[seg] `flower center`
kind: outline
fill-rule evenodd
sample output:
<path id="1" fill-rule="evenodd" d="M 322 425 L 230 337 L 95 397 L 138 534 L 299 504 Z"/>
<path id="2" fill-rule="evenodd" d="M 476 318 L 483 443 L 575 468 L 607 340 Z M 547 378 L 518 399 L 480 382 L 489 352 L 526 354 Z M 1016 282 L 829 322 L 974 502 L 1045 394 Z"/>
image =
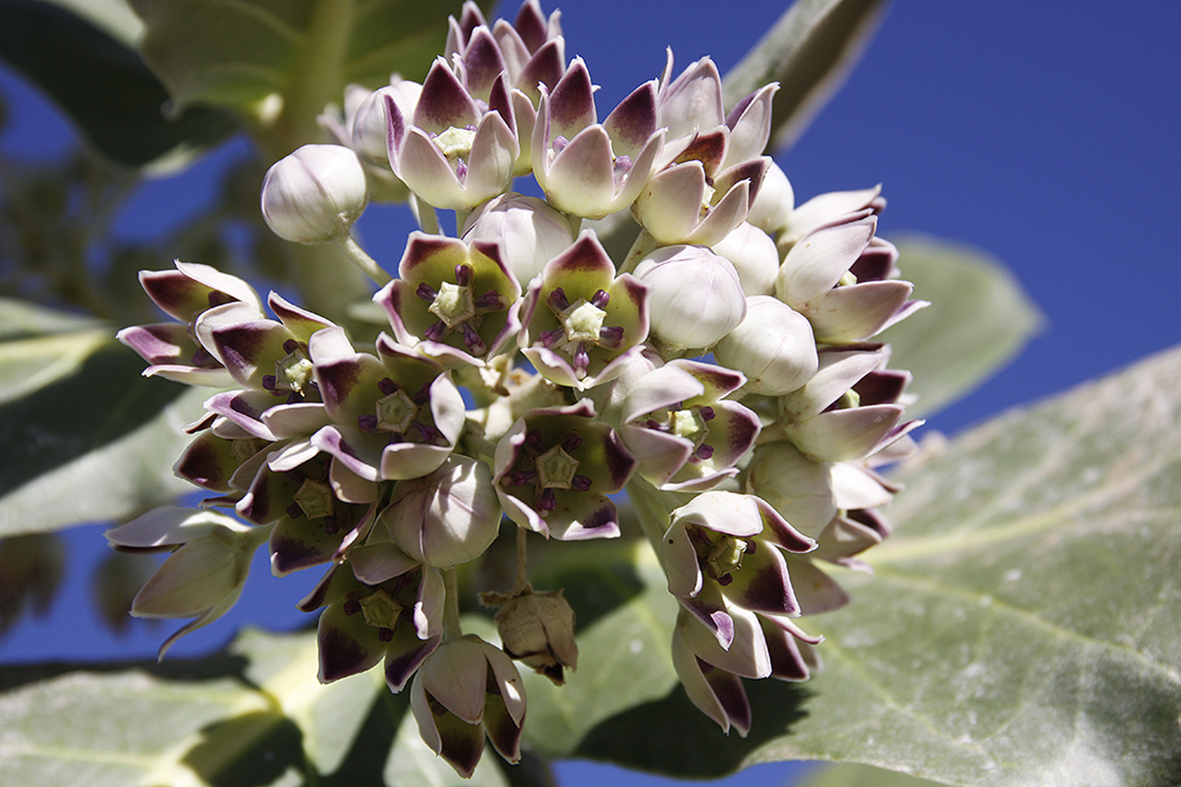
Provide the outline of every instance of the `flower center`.
<path id="1" fill-rule="evenodd" d="M 474 129 L 450 127 L 434 138 L 434 142 L 448 159 L 452 161 L 459 159 L 466 160 L 470 155 L 475 135 Z"/>
<path id="2" fill-rule="evenodd" d="M 300 488 L 294 493 L 293 498 L 299 508 L 308 519 L 315 519 L 331 516 L 333 512 L 333 504 L 334 496 L 330 487 L 323 482 L 309 478 L 305 478 Z"/>
<path id="3" fill-rule="evenodd" d="M 567 341 L 572 343 L 583 342 L 591 342 L 597 345 L 606 315 L 605 311 L 592 303 L 580 298 L 576 303 L 563 310 L 559 316 L 564 329 Z"/>
<path id="4" fill-rule="evenodd" d="M 371 626 L 391 630 L 395 628 L 403 607 L 382 588 L 377 588 L 371 593 L 357 599 L 366 623 Z"/>
<path id="5" fill-rule="evenodd" d="M 740 569 L 744 555 L 755 551 L 756 545 L 753 541 L 693 527 L 690 536 L 696 550 L 704 572 L 724 586 L 732 582 L 732 573 Z"/>
<path id="6" fill-rule="evenodd" d="M 403 389 L 399 389 L 378 400 L 375 405 L 376 413 L 376 421 L 375 428 L 380 431 L 403 433 L 407 431 L 419 411 L 419 406 L 407 395 Z"/>
<path id="7" fill-rule="evenodd" d="M 476 312 L 471 286 L 456 284 L 444 281 L 440 286 L 428 310 L 439 318 L 447 328 L 451 329 L 475 316 Z"/>
<path id="8" fill-rule="evenodd" d="M 536 467 L 538 475 L 538 485 L 543 488 L 554 488 L 569 489 L 580 461 L 568 454 L 559 443 L 537 458 Z"/>
<path id="9" fill-rule="evenodd" d="M 264 379 L 263 386 L 274 391 L 290 391 L 302 396 L 313 380 L 313 364 L 294 340 L 289 340 L 283 345 L 288 354 L 276 363 L 274 376 L 272 385 L 267 385 L 268 380 Z"/>

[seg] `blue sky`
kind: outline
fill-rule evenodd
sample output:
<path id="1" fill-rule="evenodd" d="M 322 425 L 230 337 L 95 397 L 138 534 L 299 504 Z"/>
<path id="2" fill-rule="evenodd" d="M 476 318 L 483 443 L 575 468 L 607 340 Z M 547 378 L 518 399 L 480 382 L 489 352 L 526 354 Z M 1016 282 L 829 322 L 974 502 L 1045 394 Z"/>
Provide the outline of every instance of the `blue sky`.
<path id="1" fill-rule="evenodd" d="M 969 243 L 1004 259 L 1046 314 L 1047 324 L 1019 359 L 969 397 L 928 421 L 928 427 L 952 433 L 1015 405 L 1053 394 L 1181 341 L 1176 195 L 1181 178 L 1181 100 L 1176 85 L 1181 75 L 1181 3 L 1140 0 L 1121 4 L 1061 1 L 957 3 L 912 0 L 894 4 L 852 77 L 792 150 L 777 155 L 801 201 L 819 192 L 883 184 L 889 204 L 878 230 L 884 237 L 915 230 Z M 709 53 L 725 72 L 771 23 L 784 6 L 755 0 L 637 2 L 572 0 L 561 5 L 569 55 L 583 55 L 597 84 L 601 114 L 640 83 L 661 73 L 665 46 L 673 46 L 680 66 Z M 92 643 L 88 657 L 151 653 L 170 626 L 136 626 L 130 636 L 114 641 L 93 622 L 83 597 L 100 539 L 94 527 L 69 534 L 71 574 L 53 616 L 23 622 L 0 642 L 0 662 L 75 656 L 79 636 Z M 71 136 L 53 109 L 3 71 L 0 84 L 10 117 L 0 143 L 6 151 L 44 157 L 63 150 Z M 130 235 L 175 220 L 182 200 L 212 188 L 214 168 L 234 155 L 234 148 L 214 156 L 209 166 L 177 180 L 155 183 L 136 200 L 124 226 Z M 301 618 L 290 606 L 306 588 L 273 588 L 261 564 L 254 579 L 272 609 L 257 603 L 176 646 L 177 655 L 196 655 L 224 642 L 237 624 L 249 620 L 293 627 Z M 736 787 L 781 782 L 789 769 L 770 765 L 722 782 Z M 601 770 L 573 765 L 561 771 L 574 785 L 604 778 Z M 400 236 L 382 235 L 366 224 L 375 250 L 400 248 Z M 630 775 L 612 784 L 653 787 L 666 781 Z"/>

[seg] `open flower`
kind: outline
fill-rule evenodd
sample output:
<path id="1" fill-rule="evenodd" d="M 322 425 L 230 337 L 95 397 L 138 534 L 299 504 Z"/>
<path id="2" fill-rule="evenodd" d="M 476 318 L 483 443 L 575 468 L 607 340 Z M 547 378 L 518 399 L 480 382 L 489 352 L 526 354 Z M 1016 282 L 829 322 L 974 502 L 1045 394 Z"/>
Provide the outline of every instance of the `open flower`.
<path id="1" fill-rule="evenodd" d="M 333 341 L 336 328 L 313 336 L 311 350 L 316 359 L 314 374 L 327 413 L 334 423 L 319 430 L 312 438 L 312 445 L 330 454 L 357 475 L 370 481 L 414 478 L 431 473 L 447 459 L 457 442 L 464 420 L 464 402 L 449 374 L 438 362 L 411 351 L 382 335 L 377 342 L 378 356 L 356 353 L 320 359 L 318 351 L 322 345 Z"/>
<path id="2" fill-rule="evenodd" d="M 619 392 L 622 424 L 620 434 L 625 445 L 638 461 L 638 473 L 652 484 L 666 490 L 697 491 L 709 489 L 738 473 L 735 462 L 753 447 L 760 430 L 759 416 L 742 404 L 723 398 L 742 386 L 744 378 L 741 374 L 711 364 L 677 359 L 628 383 L 624 391 Z"/>
<path id="3" fill-rule="evenodd" d="M 588 400 L 571 406 L 530 410 L 517 420 L 496 446 L 494 462 L 494 482 L 506 515 L 520 526 L 562 540 L 617 537 L 620 533 L 616 507 L 608 496 L 622 489 L 635 467 L 635 461 L 621 444 L 614 430 L 608 425 L 595 420 L 595 412 Z"/>
<path id="4" fill-rule="evenodd" d="M 647 290 L 635 277 L 625 273 L 616 277 L 614 264 L 591 230 L 586 230 L 575 243 L 548 263 L 530 288 L 522 306 L 523 329 L 518 340 L 525 355 L 542 375 L 556 384 L 583 390 L 612 379 L 629 359 L 639 352 L 648 332 Z"/>
<path id="5" fill-rule="evenodd" d="M 491 81 L 486 101 L 477 101 L 446 61 L 440 58 L 435 62 L 424 81 L 413 115 L 408 117 L 392 96 L 384 99 L 389 126 L 388 158 L 394 173 L 422 200 L 433 207 L 448 209 L 469 209 L 507 190 L 513 176 L 520 151 L 512 96 L 502 73 Z"/>
<path id="6" fill-rule="evenodd" d="M 423 739 L 430 748 L 449 762 L 462 777 L 471 777 L 482 753 L 485 735 L 504 759 L 513 763 L 520 760 L 520 738 L 526 707 L 524 688 L 519 674 L 511 659 L 502 651 L 473 635 L 467 635 L 444 643 L 430 655 L 420 669 L 411 688 L 411 707 Z"/>
<path id="7" fill-rule="evenodd" d="M 497 354 L 519 329 L 516 304 L 522 291 L 517 280 L 502 260 L 499 245 L 477 240 L 469 244 L 461 240 L 416 232 L 411 235 L 399 266 L 399 277 L 384 287 L 374 298 L 385 310 L 398 341 L 450 366 L 483 365 L 485 359 Z"/>
<path id="8" fill-rule="evenodd" d="M 252 556 L 256 548 L 266 540 L 270 529 L 253 527 L 214 512 L 163 506 L 104 534 L 113 547 L 126 551 L 145 551 L 174 550 L 134 599 L 131 612 L 138 617 L 170 618 L 195 617 L 191 622 L 166 639 L 159 649 L 160 658 L 183 635 L 211 623 L 227 611 L 237 600 L 247 577 Z"/>
<path id="9" fill-rule="evenodd" d="M 387 684 L 395 692 L 401 691 L 422 663 L 438 646 L 442 639 L 442 613 L 445 592 L 442 577 L 436 569 L 419 565 L 387 543 L 357 550 L 358 559 L 352 567 L 348 564 L 333 566 L 309 596 L 300 602 L 299 608 L 307 613 L 322 608 L 317 631 L 320 682 L 326 683 L 366 671 L 383 662 Z"/>
<path id="10" fill-rule="evenodd" d="M 631 205 L 639 194 L 651 172 L 663 143 L 664 131 L 657 126 L 655 81 L 646 83 L 622 101 L 600 125 L 597 121 L 589 72 L 581 58 L 576 58 L 552 91 L 543 90 L 532 140 L 532 163 L 535 177 L 552 205 L 567 213 L 588 218 L 599 218 Z"/>
<path id="11" fill-rule="evenodd" d="M 668 577 L 668 588 L 682 606 L 711 631 L 724 650 L 758 648 L 744 638 L 761 636 L 734 610 L 788 616 L 798 615 L 800 611 L 788 572 L 785 554 L 803 554 L 816 548 L 815 542 L 795 530 L 770 505 L 757 496 L 720 491 L 705 492 L 671 513 L 671 523 L 661 542 L 662 562 Z"/>

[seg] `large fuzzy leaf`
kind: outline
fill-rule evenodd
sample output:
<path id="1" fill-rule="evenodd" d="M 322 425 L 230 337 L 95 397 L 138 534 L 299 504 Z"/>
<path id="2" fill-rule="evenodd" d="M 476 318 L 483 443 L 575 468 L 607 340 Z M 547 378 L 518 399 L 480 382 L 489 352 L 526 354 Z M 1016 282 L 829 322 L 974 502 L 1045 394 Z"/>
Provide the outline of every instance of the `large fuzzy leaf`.
<path id="1" fill-rule="evenodd" d="M 242 635 L 225 655 L 192 662 L 117 664 L 97 668 L 11 667 L 0 669 L 0 728 L 6 731 L 0 743 L 0 782 L 9 785 L 120 787 L 137 784 L 174 787 L 288 785 L 355 785 L 406 784 L 508 786 L 491 754 L 482 761 L 473 779 L 465 782 L 422 744 L 405 698 L 388 694 L 378 670 L 325 686 L 317 682 L 314 634 L 269 635 L 251 631 Z"/>
<path id="2" fill-rule="evenodd" d="M 169 470 L 187 441 L 180 428 L 201 413 L 200 403 L 210 392 L 191 390 L 177 384 L 140 376 L 144 362 L 114 341 L 113 328 L 15 300 L 0 300 L 0 538 L 21 533 L 53 530 L 86 521 L 127 518 L 179 495 L 187 488 Z"/>
<path id="3" fill-rule="evenodd" d="M 126 4 L 113 0 L 83 5 L 73 2 L 52 3 L 45 0 L 6 0 L 0 4 L 0 56 L 44 91 L 73 121 L 95 150 L 117 164 L 163 170 L 180 166 L 196 152 L 227 137 L 236 127 L 229 114 L 199 106 L 166 116 L 167 92 L 133 49 L 137 24 Z"/>
<path id="4" fill-rule="evenodd" d="M 915 283 L 914 297 L 928 301 L 932 304 L 885 331 L 879 338 L 892 344 L 891 367 L 909 370 L 915 375 L 909 393 L 918 394 L 918 402 L 908 409 L 908 415 L 918 418 L 932 413 L 966 395 L 1013 359 L 1043 324 L 1043 315 L 1005 265 L 984 252 L 963 245 L 925 236 L 906 236 L 893 239 L 900 251 L 899 263 L 904 278 Z"/>
<path id="5" fill-rule="evenodd" d="M 772 122 L 772 148 L 789 144 L 801 134 L 813 116 L 844 81 L 875 29 L 885 5 L 885 0 L 796 0 L 739 64 L 726 75 L 724 86 L 727 107 L 769 82 L 778 81 L 781 87 L 775 97 Z"/>
<path id="6" fill-rule="evenodd" d="M 341 103 L 344 85 L 353 82 L 375 86 L 386 83 L 393 71 L 407 78 L 421 79 L 445 43 L 447 15 L 459 13 L 461 2 L 417 2 L 410 0 L 239 0 L 231 3 L 208 0 L 130 0 L 146 27 L 140 48 L 179 106 L 207 104 L 232 108 L 252 118 L 262 128 L 269 128 L 268 154 L 281 155 L 320 136 L 313 119 L 330 102 Z"/>
<path id="7" fill-rule="evenodd" d="M 1181 525 L 1178 501 L 1181 496 L 1181 349 L 1173 351 L 1039 405 L 1007 414 L 931 453 L 900 475 L 908 485 L 891 511 L 899 532 L 871 557 L 876 576 L 842 575 L 854 601 L 836 613 L 807 619 L 805 626 L 829 638 L 818 648 L 826 666 L 806 685 L 749 683 L 756 722 L 749 738 L 726 737 L 695 718 L 679 690 L 603 722 L 581 743 L 577 753 L 682 776 L 716 775 L 755 762 L 784 759 L 817 759 L 867 763 L 954 785 L 1156 787 L 1181 783 Z M 637 688 L 617 669 L 612 677 L 578 675 L 627 692 Z"/>

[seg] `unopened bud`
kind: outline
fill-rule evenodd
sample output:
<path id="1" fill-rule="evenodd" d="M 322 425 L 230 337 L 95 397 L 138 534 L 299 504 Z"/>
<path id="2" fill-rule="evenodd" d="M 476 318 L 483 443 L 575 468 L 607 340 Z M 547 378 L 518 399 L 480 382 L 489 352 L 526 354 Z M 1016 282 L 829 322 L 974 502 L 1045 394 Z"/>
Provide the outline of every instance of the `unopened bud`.
<path id="1" fill-rule="evenodd" d="M 262 190 L 262 212 L 269 227 L 278 235 L 289 241 L 309 243 L 326 241 L 344 233 L 363 211 L 367 201 L 367 190 L 364 170 L 354 151 L 339 145 L 305 145 L 277 162 L 267 171 Z"/>
<path id="2" fill-rule="evenodd" d="M 529 589 L 504 603 L 495 617 L 505 653 L 521 661 L 549 679 L 556 685 L 564 684 L 564 668 L 576 669 L 578 652 L 574 634 L 574 612 L 564 598 L 561 591 L 537 593 Z"/>

